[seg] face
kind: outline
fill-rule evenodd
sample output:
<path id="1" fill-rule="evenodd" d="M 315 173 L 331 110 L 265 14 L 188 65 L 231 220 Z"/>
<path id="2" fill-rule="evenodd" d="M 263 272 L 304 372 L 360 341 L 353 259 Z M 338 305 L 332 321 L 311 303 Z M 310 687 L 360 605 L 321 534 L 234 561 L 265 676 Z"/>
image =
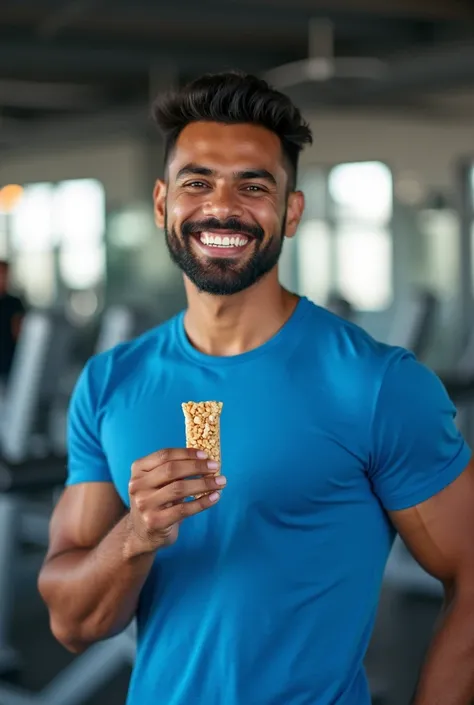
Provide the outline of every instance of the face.
<path id="1" fill-rule="evenodd" d="M 186 276 L 200 291 L 221 296 L 235 294 L 246 289 L 275 269 L 282 249 L 284 237 L 291 237 L 295 234 L 304 206 L 302 193 L 288 193 L 288 181 L 279 138 L 263 127 L 244 124 L 233 125 L 205 122 L 197 122 L 189 125 L 182 131 L 168 164 L 168 179 L 157 183 L 154 194 L 156 223 L 164 229 L 170 255 Z"/>

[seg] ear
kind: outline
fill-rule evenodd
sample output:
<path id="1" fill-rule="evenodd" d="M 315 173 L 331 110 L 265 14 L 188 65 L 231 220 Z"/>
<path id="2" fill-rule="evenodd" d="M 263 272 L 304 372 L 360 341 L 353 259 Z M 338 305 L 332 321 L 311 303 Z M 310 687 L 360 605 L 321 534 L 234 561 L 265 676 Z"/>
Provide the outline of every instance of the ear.
<path id="1" fill-rule="evenodd" d="M 304 193 L 300 191 L 290 192 L 288 197 L 285 230 L 285 237 L 292 238 L 296 233 L 299 224 L 303 214 L 305 203 Z"/>
<path id="2" fill-rule="evenodd" d="M 157 180 L 153 191 L 154 211 L 154 217 L 156 225 L 159 229 L 163 229 L 165 225 L 166 197 L 167 188 L 166 183 L 162 180 Z"/>

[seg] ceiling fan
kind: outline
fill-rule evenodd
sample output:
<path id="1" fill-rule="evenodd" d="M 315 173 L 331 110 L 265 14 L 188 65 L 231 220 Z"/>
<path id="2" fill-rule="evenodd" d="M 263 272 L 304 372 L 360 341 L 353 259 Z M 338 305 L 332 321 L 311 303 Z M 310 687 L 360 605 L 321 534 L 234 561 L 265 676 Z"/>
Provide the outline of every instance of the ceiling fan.
<path id="1" fill-rule="evenodd" d="M 384 79 L 389 66 L 383 61 L 374 57 L 335 57 L 334 26 L 330 20 L 317 18 L 310 20 L 309 26 L 309 55 L 307 59 L 293 62 L 271 69 L 264 74 L 264 78 L 277 89 L 287 89 L 309 83 L 327 83 L 336 81 L 340 79 L 344 81 L 380 81 Z"/>

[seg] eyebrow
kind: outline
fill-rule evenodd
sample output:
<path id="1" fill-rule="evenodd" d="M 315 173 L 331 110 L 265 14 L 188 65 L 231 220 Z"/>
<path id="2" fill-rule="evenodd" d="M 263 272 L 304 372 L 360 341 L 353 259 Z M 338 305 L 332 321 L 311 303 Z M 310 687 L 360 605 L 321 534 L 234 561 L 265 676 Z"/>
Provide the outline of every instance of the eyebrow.
<path id="1" fill-rule="evenodd" d="M 258 179 L 267 181 L 277 186 L 276 178 L 266 169 L 255 168 L 234 172 L 233 176 L 237 180 L 254 180 Z M 195 164 L 187 164 L 178 171 L 176 178 L 176 180 L 190 175 L 211 177 L 216 175 L 215 170 Z"/>

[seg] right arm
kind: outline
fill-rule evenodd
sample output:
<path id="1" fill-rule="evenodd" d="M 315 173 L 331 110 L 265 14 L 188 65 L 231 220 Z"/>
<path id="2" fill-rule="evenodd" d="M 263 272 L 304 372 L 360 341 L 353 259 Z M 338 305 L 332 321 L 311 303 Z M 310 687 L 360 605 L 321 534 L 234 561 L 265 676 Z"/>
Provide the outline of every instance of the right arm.
<path id="1" fill-rule="evenodd" d="M 118 633 L 132 620 L 140 591 L 151 567 L 154 555 L 151 553 L 133 556 L 130 547 L 130 539 L 124 507 L 112 483 L 84 483 L 66 488 L 54 512 L 50 527 L 50 543 L 48 553 L 39 577 L 39 590 L 50 611 L 50 623 L 53 634 L 65 647 L 74 652 L 79 652 L 95 641 Z"/>
<path id="2" fill-rule="evenodd" d="M 214 477 L 215 467 L 208 468 L 206 460 L 196 458 L 196 450 L 162 450 L 134 463 L 129 489 L 132 508 L 127 512 L 112 483 L 102 482 L 76 484 L 66 489 L 54 512 L 50 527 L 50 545 L 38 582 L 40 592 L 49 609 L 51 627 L 54 635 L 68 650 L 79 653 L 96 641 L 110 637 L 122 631 L 134 617 L 140 593 L 158 551 L 176 540 L 180 521 L 212 506 L 218 496 L 207 495 L 197 500 L 182 502 L 184 498 L 197 494 L 222 489 Z M 201 479 L 186 479 L 201 474 Z"/>

